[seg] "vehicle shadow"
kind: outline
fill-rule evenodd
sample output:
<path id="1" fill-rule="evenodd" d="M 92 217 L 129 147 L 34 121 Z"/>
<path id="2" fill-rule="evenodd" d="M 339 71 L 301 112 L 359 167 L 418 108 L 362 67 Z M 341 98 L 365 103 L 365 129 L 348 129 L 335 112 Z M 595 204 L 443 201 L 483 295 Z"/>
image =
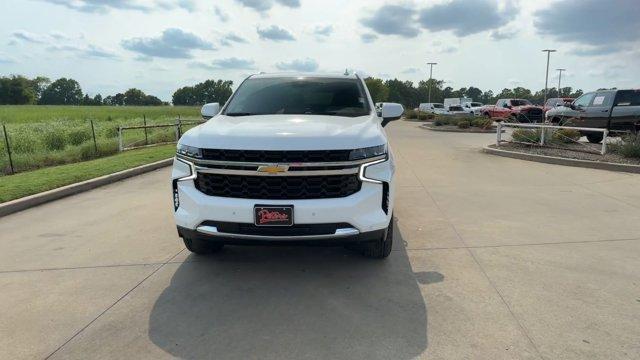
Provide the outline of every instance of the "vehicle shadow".
<path id="1" fill-rule="evenodd" d="M 189 359 L 216 358 L 255 359 L 409 359 L 420 355 L 427 347 L 427 310 L 409 262 L 400 233 L 396 230 L 394 242 L 398 247 L 386 261 L 367 259 L 342 248 L 300 247 L 230 247 L 212 257 L 190 256 L 176 271 L 169 285 L 155 302 L 149 320 L 149 338 L 158 346 L 173 356 Z"/>

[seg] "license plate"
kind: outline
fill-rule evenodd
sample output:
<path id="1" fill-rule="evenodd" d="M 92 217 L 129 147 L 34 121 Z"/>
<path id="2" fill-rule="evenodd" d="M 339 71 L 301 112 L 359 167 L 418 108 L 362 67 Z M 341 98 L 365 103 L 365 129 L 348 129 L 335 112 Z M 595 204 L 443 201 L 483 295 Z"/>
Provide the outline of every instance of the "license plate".
<path id="1" fill-rule="evenodd" d="M 257 226 L 293 226 L 293 206 L 270 206 L 256 205 L 254 208 L 254 224 Z"/>

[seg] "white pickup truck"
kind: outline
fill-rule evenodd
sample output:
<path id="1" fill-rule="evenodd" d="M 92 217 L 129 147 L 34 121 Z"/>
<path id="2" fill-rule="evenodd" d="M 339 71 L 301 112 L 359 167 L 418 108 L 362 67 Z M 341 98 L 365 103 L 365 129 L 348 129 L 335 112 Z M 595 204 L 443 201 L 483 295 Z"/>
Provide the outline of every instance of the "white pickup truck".
<path id="1" fill-rule="evenodd" d="M 218 251 L 225 245 L 244 245 L 274 243 L 314 243 L 347 245 L 372 258 L 386 258 L 390 253 L 393 241 L 394 159 L 383 127 L 403 114 L 401 104 L 387 103 L 374 104 L 363 80 L 357 75 L 262 74 L 250 76 L 242 83 L 222 109 L 215 103 L 203 106 L 202 114 L 209 121 L 186 132 L 179 141 L 172 173 L 174 215 L 179 235 L 188 249 L 198 255 Z"/>

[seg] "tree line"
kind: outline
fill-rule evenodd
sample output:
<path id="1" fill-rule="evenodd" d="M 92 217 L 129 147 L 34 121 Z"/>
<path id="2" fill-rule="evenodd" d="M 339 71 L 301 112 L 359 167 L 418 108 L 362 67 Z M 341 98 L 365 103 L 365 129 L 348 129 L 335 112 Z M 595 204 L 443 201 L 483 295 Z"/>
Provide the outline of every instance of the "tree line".
<path id="1" fill-rule="evenodd" d="M 103 97 L 99 93 L 92 97 L 84 93 L 76 80 L 69 78 L 61 78 L 52 82 L 49 78 L 39 76 L 32 79 L 22 76 L 15 75 L 7 77 L 0 77 L 0 105 L 12 104 L 16 105 L 31 104 L 54 105 L 85 105 L 98 106 L 102 105 L 121 106 L 129 105 L 144 106 L 169 105 L 155 96 L 146 94 L 141 90 L 132 88 L 124 92 Z M 505 88 L 498 93 L 488 90 L 484 91 L 474 86 L 460 88 L 456 90 L 449 86 L 444 87 L 444 81 L 435 79 L 419 81 L 415 86 L 413 82 L 396 79 L 385 80 L 378 78 L 370 77 L 365 80 L 374 102 L 398 102 L 410 109 L 428 101 L 430 84 L 431 102 L 442 103 L 445 98 L 465 97 L 487 104 L 494 104 L 498 98 L 521 98 L 530 100 L 535 104 L 542 104 L 544 97 L 544 89 L 535 92 L 523 87 Z M 173 105 L 197 106 L 210 102 L 217 102 L 224 104 L 232 94 L 233 81 L 228 80 L 208 80 L 191 86 L 181 87 L 174 92 L 172 98 Z M 548 90 L 548 97 L 578 97 L 584 92 L 579 89 L 574 91 L 571 87 L 564 87 L 559 91 L 554 87 Z"/>
<path id="2" fill-rule="evenodd" d="M 494 104 L 499 98 L 518 98 L 530 100 L 534 104 L 542 105 L 544 101 L 544 89 L 533 92 L 525 87 L 505 88 L 497 94 L 490 90 L 485 91 L 473 86 L 460 88 L 456 90 L 449 86 L 444 87 L 444 81 L 435 79 L 419 81 L 416 87 L 411 81 L 404 81 L 396 79 L 390 80 L 383 80 L 379 78 L 369 77 L 365 81 L 374 102 L 397 102 L 410 109 L 415 108 L 421 103 L 427 102 L 429 97 L 429 85 L 431 85 L 431 103 L 443 103 L 445 98 L 466 97 L 485 104 Z M 564 87 L 559 90 L 554 87 L 548 89 L 547 98 L 558 97 L 578 97 L 584 93 L 581 89 L 575 90 L 571 87 Z"/>
<path id="3" fill-rule="evenodd" d="M 61 78 L 52 82 L 49 78 L 39 76 L 32 79 L 22 76 L 14 75 L 7 77 L 0 77 L 0 105 L 87 105 L 91 106 L 114 105 L 158 106 L 168 104 L 155 96 L 146 94 L 141 90 L 133 88 L 121 93 L 104 97 L 99 93 L 92 97 L 83 93 L 80 85 L 76 80 L 69 78 Z"/>

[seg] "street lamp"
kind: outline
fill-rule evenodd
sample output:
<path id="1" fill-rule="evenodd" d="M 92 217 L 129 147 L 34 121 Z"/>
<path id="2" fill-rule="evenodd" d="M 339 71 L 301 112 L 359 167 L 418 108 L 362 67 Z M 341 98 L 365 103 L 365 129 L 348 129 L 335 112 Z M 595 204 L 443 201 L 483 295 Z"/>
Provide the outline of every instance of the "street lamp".
<path id="1" fill-rule="evenodd" d="M 567 70 L 563 68 L 557 68 L 559 69 L 555 69 L 559 72 L 558 89 L 558 96 L 561 97 L 561 82 L 562 72 Z"/>
<path id="2" fill-rule="evenodd" d="M 434 62 L 426 64 L 430 66 L 429 86 L 428 87 L 428 102 L 431 103 L 431 88 L 432 70 L 434 65 L 437 65 L 437 63 L 432 63 Z"/>
<path id="3" fill-rule="evenodd" d="M 552 49 L 544 49 L 546 50 L 542 50 L 542 52 L 547 52 L 547 60 L 546 71 L 545 84 L 544 103 L 542 104 L 546 104 L 547 99 L 548 85 L 548 75 L 549 69 L 550 53 L 552 52 L 556 52 L 556 50 Z"/>

